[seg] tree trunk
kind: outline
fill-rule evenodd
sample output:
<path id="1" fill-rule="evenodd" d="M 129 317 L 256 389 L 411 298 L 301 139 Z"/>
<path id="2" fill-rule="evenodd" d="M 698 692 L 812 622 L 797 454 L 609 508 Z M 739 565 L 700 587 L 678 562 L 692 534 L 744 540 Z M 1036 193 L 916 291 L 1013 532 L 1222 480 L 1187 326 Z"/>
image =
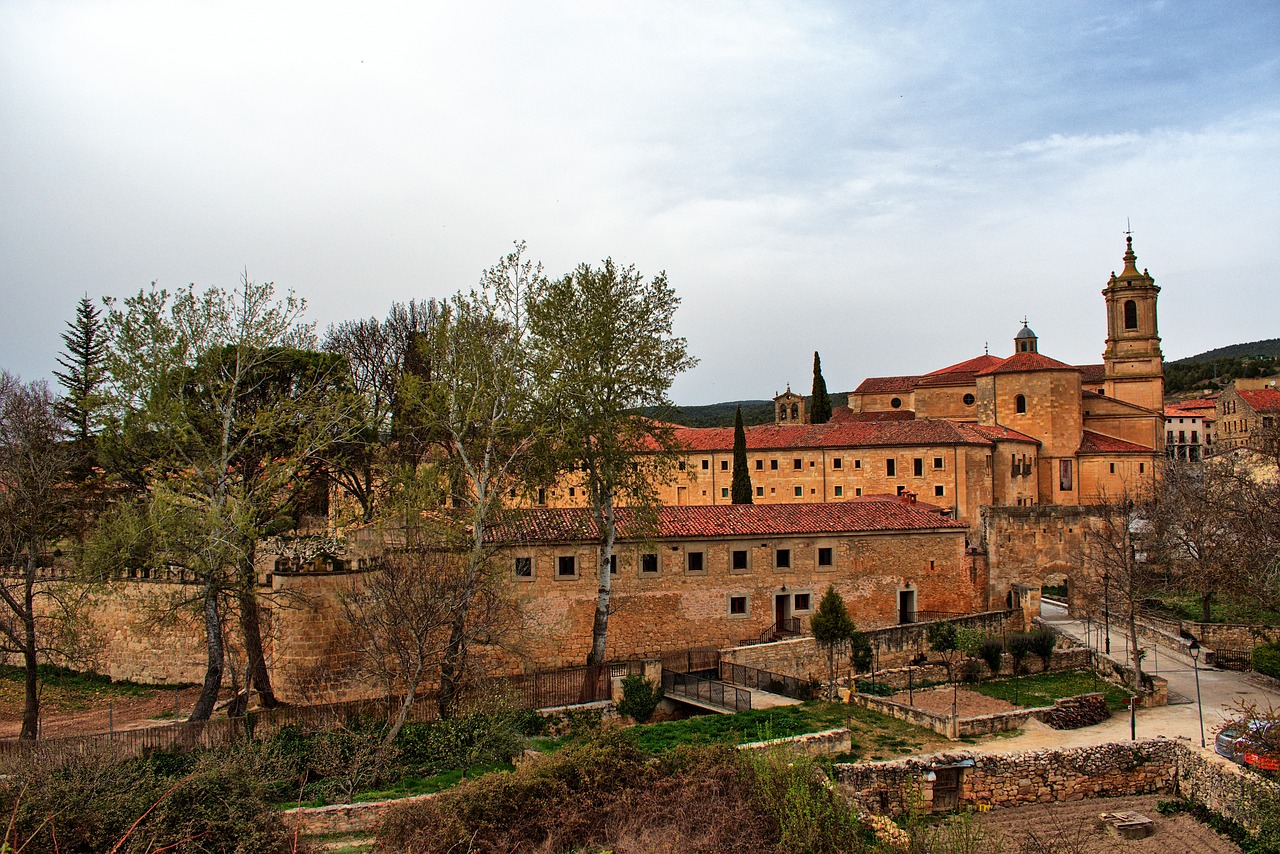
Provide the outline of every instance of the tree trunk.
<path id="1" fill-rule="evenodd" d="M 1201 597 L 1201 608 L 1202 616 L 1201 621 L 1205 623 L 1212 623 L 1211 614 L 1211 605 L 1213 597 L 1213 592 L 1206 592 Z"/>
<path id="2" fill-rule="evenodd" d="M 249 586 L 242 586 L 239 595 L 239 616 L 248 665 L 249 677 L 246 691 L 252 689 L 258 692 L 261 704 L 265 708 L 273 708 L 279 704 L 272 690 L 261 637 L 260 618 L 260 610 L 253 584 L 253 578 L 251 574 L 248 578 L 242 578 L 242 583 Z"/>
<path id="3" fill-rule="evenodd" d="M 225 664 L 225 653 L 222 640 L 221 622 L 217 607 L 217 591 L 211 582 L 207 582 L 205 587 L 204 604 L 204 620 L 206 632 L 207 656 L 207 668 L 202 690 L 187 722 L 203 722 L 209 719 L 216 704 L 222 681 Z"/>
<path id="4" fill-rule="evenodd" d="M 438 695 L 439 715 L 441 719 L 451 718 L 455 714 L 461 680 L 465 667 L 466 650 L 465 623 L 467 609 L 465 605 L 454 612 L 451 624 L 449 641 L 440 665 L 440 683 Z"/>
<path id="5" fill-rule="evenodd" d="M 611 586 L 610 560 L 616 532 L 615 525 L 615 512 L 613 507 L 611 490 L 604 489 L 598 497 L 596 511 L 597 521 L 601 522 L 601 534 L 604 539 L 598 569 L 598 583 L 597 600 L 592 632 L 592 645 L 586 663 L 593 667 L 603 666 L 606 654 Z"/>
<path id="6" fill-rule="evenodd" d="M 39 734 L 39 704 L 38 667 L 34 603 L 34 586 L 38 556 L 38 549 L 34 548 L 29 553 L 24 588 L 24 602 L 25 612 L 21 615 L 23 624 L 23 648 L 25 696 L 20 740 L 36 741 Z"/>

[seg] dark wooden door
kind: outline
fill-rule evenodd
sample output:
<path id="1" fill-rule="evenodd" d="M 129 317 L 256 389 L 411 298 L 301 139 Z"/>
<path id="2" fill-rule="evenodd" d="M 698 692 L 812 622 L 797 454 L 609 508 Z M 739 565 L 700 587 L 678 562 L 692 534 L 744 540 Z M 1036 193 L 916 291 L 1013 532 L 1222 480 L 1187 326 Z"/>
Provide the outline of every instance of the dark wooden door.
<path id="1" fill-rule="evenodd" d="M 960 782 L 962 768 L 942 768 L 935 770 L 936 778 L 933 787 L 933 798 L 932 807 L 934 812 L 953 810 L 959 807 Z"/>

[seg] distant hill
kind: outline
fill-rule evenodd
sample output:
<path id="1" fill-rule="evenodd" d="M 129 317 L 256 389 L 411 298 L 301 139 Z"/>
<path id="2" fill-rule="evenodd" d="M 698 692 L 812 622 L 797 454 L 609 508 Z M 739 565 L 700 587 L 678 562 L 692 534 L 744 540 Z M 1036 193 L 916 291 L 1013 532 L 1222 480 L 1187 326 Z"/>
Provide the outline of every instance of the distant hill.
<path id="1" fill-rule="evenodd" d="M 1189 393 L 1214 392 L 1230 384 L 1233 379 L 1273 375 L 1280 370 L 1280 338 L 1232 345 L 1215 349 L 1165 364 L 1165 391 L 1171 396 Z"/>
<path id="2" fill-rule="evenodd" d="M 673 422 L 692 427 L 733 427 L 735 407 L 742 406 L 744 424 L 748 426 L 770 423 L 774 421 L 773 404 L 772 400 L 743 400 L 697 406 L 688 406 L 678 407 L 675 413 L 668 416 Z M 830 395 L 832 409 L 847 406 L 848 393 L 834 393 Z"/>
<path id="3" fill-rule="evenodd" d="M 1261 356 L 1280 357 L 1280 338 L 1274 338 L 1248 343 L 1236 344 L 1218 348 L 1171 362 L 1170 364 L 1179 365 L 1212 361 L 1222 359 L 1232 359 L 1242 357 Z"/>

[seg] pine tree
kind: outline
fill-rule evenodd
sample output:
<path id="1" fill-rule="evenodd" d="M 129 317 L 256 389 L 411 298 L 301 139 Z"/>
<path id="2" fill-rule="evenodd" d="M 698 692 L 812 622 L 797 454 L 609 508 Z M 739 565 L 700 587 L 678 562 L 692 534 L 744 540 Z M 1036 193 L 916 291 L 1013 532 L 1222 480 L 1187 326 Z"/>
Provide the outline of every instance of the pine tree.
<path id="1" fill-rule="evenodd" d="M 731 492 L 733 504 L 753 504 L 752 493 L 753 489 L 748 467 L 746 448 L 745 431 L 740 406 L 736 408 L 734 434 L 732 488 Z"/>
<path id="2" fill-rule="evenodd" d="M 815 350 L 813 369 L 813 381 L 810 408 L 810 424 L 821 424 L 829 421 L 832 414 L 832 409 L 825 382 L 821 372 L 821 366 L 819 354 Z"/>
<path id="3" fill-rule="evenodd" d="M 61 335 L 68 351 L 59 355 L 57 360 L 66 372 L 54 371 L 54 375 L 67 392 L 58 405 L 59 412 L 72 426 L 73 437 L 82 449 L 87 449 L 95 429 L 96 391 L 105 377 L 106 337 L 99 311 L 86 295 L 78 302 L 74 320 L 67 322 L 68 330 Z"/>

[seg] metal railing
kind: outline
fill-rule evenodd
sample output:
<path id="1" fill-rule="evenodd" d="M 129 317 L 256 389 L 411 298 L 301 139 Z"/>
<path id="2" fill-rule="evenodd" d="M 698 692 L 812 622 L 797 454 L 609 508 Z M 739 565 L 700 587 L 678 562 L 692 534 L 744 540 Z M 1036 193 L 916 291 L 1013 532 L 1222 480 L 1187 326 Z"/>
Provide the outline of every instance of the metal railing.
<path id="1" fill-rule="evenodd" d="M 720 677 L 722 681 L 788 697 L 804 701 L 813 699 L 815 695 L 814 685 L 811 681 L 730 662 L 720 661 Z"/>
<path id="2" fill-rule="evenodd" d="M 752 706 L 750 691 L 716 680 L 703 678 L 692 674 L 663 670 L 663 687 L 666 695 L 697 700 L 708 705 L 735 712 L 751 710 Z"/>
<path id="3" fill-rule="evenodd" d="M 702 647 L 666 653 L 661 658 L 661 664 L 664 672 L 669 671 L 684 673 L 696 673 L 706 671 L 717 671 L 720 659 L 719 647 Z"/>
<path id="4" fill-rule="evenodd" d="M 799 617 L 790 617 L 783 620 L 779 623 L 775 623 L 760 633 L 756 642 L 760 644 L 772 642 L 785 637 L 792 637 L 801 635 L 801 621 Z"/>

